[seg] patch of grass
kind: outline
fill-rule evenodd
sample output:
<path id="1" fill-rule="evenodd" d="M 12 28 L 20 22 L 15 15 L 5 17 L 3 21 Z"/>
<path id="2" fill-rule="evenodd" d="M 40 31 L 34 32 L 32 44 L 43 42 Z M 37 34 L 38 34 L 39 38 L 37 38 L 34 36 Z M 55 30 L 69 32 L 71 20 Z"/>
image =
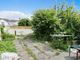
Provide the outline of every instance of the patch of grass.
<path id="1" fill-rule="evenodd" d="M 0 53 L 5 52 L 16 52 L 16 49 L 12 41 L 0 41 Z"/>
<path id="2" fill-rule="evenodd" d="M 3 39 L 3 41 L 13 41 L 15 39 L 13 38 L 7 38 Z"/>
<path id="3" fill-rule="evenodd" d="M 14 35 L 7 33 L 3 33 L 2 36 L 2 40 L 5 41 L 11 41 L 15 39 L 15 35 Z"/>

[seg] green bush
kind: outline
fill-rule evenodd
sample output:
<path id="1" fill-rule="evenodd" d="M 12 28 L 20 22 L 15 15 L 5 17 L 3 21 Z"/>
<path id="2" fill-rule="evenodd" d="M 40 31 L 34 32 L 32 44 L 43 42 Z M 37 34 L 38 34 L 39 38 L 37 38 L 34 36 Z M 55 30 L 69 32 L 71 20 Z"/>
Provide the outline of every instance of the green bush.
<path id="1" fill-rule="evenodd" d="M 44 40 L 51 40 L 51 36 L 50 35 L 55 33 L 56 29 L 56 26 L 57 28 L 59 23 L 57 22 L 60 21 L 56 19 L 58 19 L 56 16 L 56 11 L 52 9 L 47 9 L 45 10 L 39 10 L 34 13 L 33 17 L 32 26 L 34 27 L 32 27 L 35 35 L 37 39 Z"/>
<path id="2" fill-rule="evenodd" d="M 2 36 L 3 40 L 7 40 L 5 41 L 10 40 L 16 39 L 15 38 L 15 36 L 11 34 L 7 33 L 3 33 Z"/>
<path id="3" fill-rule="evenodd" d="M 9 41 L 1 41 L 0 44 L 0 53 L 5 52 L 16 52 L 15 46 L 14 46 L 13 42 Z"/>
<path id="4" fill-rule="evenodd" d="M 22 19 L 20 19 L 18 23 L 18 26 L 31 26 L 31 22 L 30 19 L 26 18 Z"/>
<path id="5" fill-rule="evenodd" d="M 61 40 L 62 41 L 56 40 L 52 40 L 54 41 L 50 42 L 50 46 L 55 49 L 61 49 L 62 50 L 67 51 L 68 47 L 67 42 L 66 44 L 62 43 L 65 41 Z"/>

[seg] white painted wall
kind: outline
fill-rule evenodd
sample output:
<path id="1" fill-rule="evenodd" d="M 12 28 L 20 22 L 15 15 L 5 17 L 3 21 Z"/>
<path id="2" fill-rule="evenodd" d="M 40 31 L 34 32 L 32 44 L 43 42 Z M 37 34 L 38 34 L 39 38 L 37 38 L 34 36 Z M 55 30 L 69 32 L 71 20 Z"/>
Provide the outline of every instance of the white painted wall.
<path id="1" fill-rule="evenodd" d="M 13 34 L 15 35 L 15 31 L 16 31 L 16 35 L 26 35 L 32 33 L 33 33 L 32 29 L 11 29 L 7 30 L 8 33 Z"/>

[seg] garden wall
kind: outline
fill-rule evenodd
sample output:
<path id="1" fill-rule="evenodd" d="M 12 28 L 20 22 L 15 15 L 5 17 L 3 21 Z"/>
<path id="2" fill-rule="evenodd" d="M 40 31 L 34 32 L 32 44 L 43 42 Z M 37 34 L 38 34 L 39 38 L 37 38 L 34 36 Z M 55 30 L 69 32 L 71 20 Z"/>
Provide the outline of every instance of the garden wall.
<path id="1" fill-rule="evenodd" d="M 4 31 L 9 33 L 12 34 L 13 34 L 16 35 L 14 34 L 19 35 L 26 35 L 34 32 L 32 31 L 31 27 L 18 26 L 13 26 L 11 27 L 10 27 L 6 30 Z"/>

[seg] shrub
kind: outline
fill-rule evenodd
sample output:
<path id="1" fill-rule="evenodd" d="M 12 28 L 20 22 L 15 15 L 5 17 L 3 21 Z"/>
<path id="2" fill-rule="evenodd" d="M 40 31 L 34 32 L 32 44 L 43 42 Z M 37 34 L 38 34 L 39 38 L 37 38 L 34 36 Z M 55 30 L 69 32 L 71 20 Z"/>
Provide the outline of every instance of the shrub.
<path id="1" fill-rule="evenodd" d="M 57 25 L 58 21 L 56 15 L 56 11 L 52 9 L 48 9 L 46 10 L 39 10 L 34 13 L 33 17 L 32 26 L 34 27 L 32 27 L 35 35 L 37 39 L 44 40 L 51 40 L 51 36 L 50 35 L 54 33 L 55 33 L 56 29 L 56 26 L 59 26 Z"/>
<path id="2" fill-rule="evenodd" d="M 51 47 L 55 49 L 60 49 L 66 51 L 67 51 L 68 46 L 66 42 L 66 44 L 62 43 L 65 41 L 61 40 L 62 41 L 57 40 L 53 40 L 50 44 Z"/>
<path id="3" fill-rule="evenodd" d="M 18 26 L 31 26 L 31 22 L 30 19 L 26 18 L 28 19 L 20 19 L 18 23 Z"/>
<path id="4" fill-rule="evenodd" d="M 0 26 L 1 36 L 2 39 L 5 39 L 3 38 L 4 30 L 4 26 Z"/>
<path id="5" fill-rule="evenodd" d="M 15 36 L 11 34 L 7 33 L 3 33 L 5 34 L 2 34 L 3 40 L 11 40 L 15 39 Z"/>
<path id="6" fill-rule="evenodd" d="M 0 44 L 0 53 L 8 51 L 6 52 L 16 52 L 15 46 L 14 46 L 13 42 L 9 41 L 1 41 Z"/>

